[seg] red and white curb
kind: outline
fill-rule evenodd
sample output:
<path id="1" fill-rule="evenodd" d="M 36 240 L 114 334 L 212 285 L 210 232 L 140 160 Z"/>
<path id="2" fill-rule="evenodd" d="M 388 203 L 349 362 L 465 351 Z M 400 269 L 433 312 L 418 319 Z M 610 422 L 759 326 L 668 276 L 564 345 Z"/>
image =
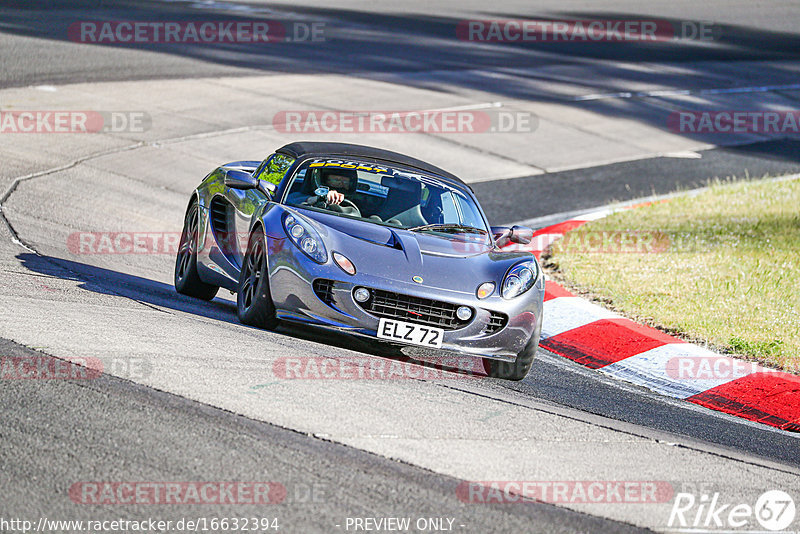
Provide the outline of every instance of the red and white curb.
<path id="1" fill-rule="evenodd" d="M 546 286 L 540 347 L 615 378 L 639 385 L 661 394 L 790 431 L 800 432 L 800 377 L 760 366 L 754 363 L 721 355 L 698 345 L 686 342 L 655 329 L 632 321 L 577 296 L 552 281 L 547 281 Z M 537 257 L 565 233 L 586 223 L 606 216 L 615 210 L 607 209 L 581 216 L 537 230 L 530 245 L 514 245 L 505 249 L 532 251 Z"/>

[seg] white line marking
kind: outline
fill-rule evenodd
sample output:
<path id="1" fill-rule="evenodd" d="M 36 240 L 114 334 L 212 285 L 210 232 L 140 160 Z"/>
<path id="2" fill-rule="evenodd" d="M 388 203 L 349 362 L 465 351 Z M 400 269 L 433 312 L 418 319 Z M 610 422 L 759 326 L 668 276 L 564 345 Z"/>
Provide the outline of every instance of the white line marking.
<path id="1" fill-rule="evenodd" d="M 584 95 L 572 98 L 571 101 L 592 101 L 606 99 L 619 99 L 693 95 L 724 94 L 756 93 L 783 90 L 793 90 L 800 89 L 800 83 L 793 84 L 762 86 L 723 88 L 716 88 L 696 90 L 657 90 L 637 92 L 623 92 L 601 93 Z"/>
<path id="2" fill-rule="evenodd" d="M 694 151 L 686 150 L 688 151 L 684 151 L 672 152 L 663 154 L 663 157 L 667 158 L 684 159 L 702 159 L 702 154 Z"/>
<path id="3" fill-rule="evenodd" d="M 608 209 L 602 209 L 577 216 L 569 220 L 587 222 L 596 220 L 604 218 L 613 213 L 616 210 Z"/>
<path id="4" fill-rule="evenodd" d="M 591 303 L 579 297 L 559 297 L 544 302 L 544 307 L 542 315 L 543 321 L 541 339 L 545 339 L 602 319 L 618 319 L 622 317 L 602 307 Z"/>

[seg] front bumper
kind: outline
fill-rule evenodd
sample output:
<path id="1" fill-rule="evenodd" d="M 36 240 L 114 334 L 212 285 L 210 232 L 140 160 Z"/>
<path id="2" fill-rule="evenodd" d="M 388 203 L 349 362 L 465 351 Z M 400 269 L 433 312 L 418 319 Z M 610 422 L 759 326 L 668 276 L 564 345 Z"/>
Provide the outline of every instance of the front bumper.
<path id="1" fill-rule="evenodd" d="M 442 350 L 486 358 L 514 361 L 517 355 L 533 339 L 537 343 L 541 327 L 542 305 L 545 284 L 541 275 L 532 289 L 515 299 L 506 300 L 499 296 L 499 289 L 490 297 L 480 300 L 472 293 L 447 290 L 360 272 L 353 276 L 347 274 L 332 262 L 329 255 L 328 263 L 321 265 L 313 262 L 287 240 L 268 237 L 270 289 L 278 317 L 285 320 L 322 326 L 377 339 L 379 317 L 364 310 L 353 298 L 353 288 L 360 286 L 472 307 L 475 312 L 472 319 L 463 327 L 453 330 L 444 330 Z M 318 279 L 333 280 L 333 304 L 324 303 L 313 290 L 313 282 Z M 499 312 L 508 316 L 506 326 L 493 333 L 484 332 L 490 317 L 490 311 Z M 412 319 L 400 319 L 413 323 Z"/>

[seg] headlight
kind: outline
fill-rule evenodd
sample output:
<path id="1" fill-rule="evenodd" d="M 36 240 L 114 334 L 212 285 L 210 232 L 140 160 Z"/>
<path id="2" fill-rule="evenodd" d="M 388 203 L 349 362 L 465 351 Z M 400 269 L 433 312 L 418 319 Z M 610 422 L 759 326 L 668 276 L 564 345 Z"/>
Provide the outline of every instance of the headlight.
<path id="1" fill-rule="evenodd" d="M 327 253 L 322 240 L 317 231 L 306 221 L 298 216 L 287 214 L 284 218 L 284 225 L 287 234 L 295 245 L 313 260 L 321 264 L 327 262 Z"/>
<path id="2" fill-rule="evenodd" d="M 539 268 L 537 262 L 534 260 L 520 263 L 516 265 L 507 273 L 502 286 L 502 296 L 506 299 L 512 299 L 529 290 L 535 283 L 539 274 Z"/>

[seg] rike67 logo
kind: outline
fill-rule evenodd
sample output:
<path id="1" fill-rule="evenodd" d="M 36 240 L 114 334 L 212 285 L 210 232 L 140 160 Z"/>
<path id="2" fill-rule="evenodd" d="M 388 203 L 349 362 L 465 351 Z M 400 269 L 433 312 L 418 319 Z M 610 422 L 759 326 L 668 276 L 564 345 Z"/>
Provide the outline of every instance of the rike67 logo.
<path id="1" fill-rule="evenodd" d="M 754 504 L 724 502 L 719 493 L 703 494 L 699 497 L 691 493 L 677 493 L 673 504 L 668 523 L 669 530 L 676 532 L 729 532 L 738 530 L 752 532 L 759 529 L 772 532 L 786 531 L 794 522 L 796 513 L 794 499 L 782 490 L 771 490 L 760 495 Z"/>

